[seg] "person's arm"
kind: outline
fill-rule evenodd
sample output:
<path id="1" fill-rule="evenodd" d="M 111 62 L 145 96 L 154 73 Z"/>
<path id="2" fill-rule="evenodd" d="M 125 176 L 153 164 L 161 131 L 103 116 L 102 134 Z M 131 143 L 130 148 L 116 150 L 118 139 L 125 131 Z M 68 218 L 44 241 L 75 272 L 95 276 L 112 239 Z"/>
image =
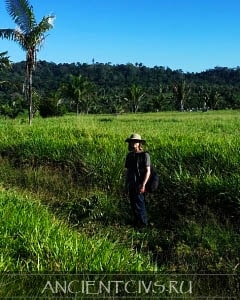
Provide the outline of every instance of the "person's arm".
<path id="1" fill-rule="evenodd" d="M 144 193 L 145 191 L 145 187 L 148 180 L 150 176 L 151 171 L 150 170 L 150 166 L 147 166 L 146 169 L 146 173 L 142 184 L 140 188 L 140 193 Z"/>
<path id="2" fill-rule="evenodd" d="M 140 187 L 140 192 L 143 193 L 145 192 L 145 187 L 147 182 L 149 178 L 151 173 L 150 168 L 151 163 L 150 162 L 150 156 L 148 152 L 145 152 L 145 162 L 146 170 L 144 178 L 141 186 Z"/>
<path id="3" fill-rule="evenodd" d="M 124 172 L 125 170 L 124 175 L 125 175 L 124 178 L 125 176 L 124 181 L 125 179 L 124 186 L 124 192 L 126 193 L 128 192 L 129 180 L 129 168 L 128 170 L 129 166 L 129 153 L 126 157 L 125 162 L 125 168 Z"/>
<path id="4" fill-rule="evenodd" d="M 128 191 L 129 182 L 128 177 L 128 170 L 129 169 L 125 168 L 125 176 L 124 181 L 125 179 L 124 186 L 124 192 L 127 193 Z"/>

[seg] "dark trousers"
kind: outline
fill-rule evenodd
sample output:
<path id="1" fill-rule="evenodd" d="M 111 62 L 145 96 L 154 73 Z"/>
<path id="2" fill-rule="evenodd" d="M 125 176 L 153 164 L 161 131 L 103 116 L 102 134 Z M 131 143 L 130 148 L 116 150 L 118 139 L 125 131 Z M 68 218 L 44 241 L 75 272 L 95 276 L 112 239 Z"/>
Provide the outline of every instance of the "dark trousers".
<path id="1" fill-rule="evenodd" d="M 143 193 L 138 193 L 132 190 L 128 192 L 130 193 L 129 194 L 131 207 L 134 214 L 135 220 L 135 225 L 139 227 L 144 226 L 146 226 L 148 222 L 146 209 L 145 204 L 145 194 Z"/>

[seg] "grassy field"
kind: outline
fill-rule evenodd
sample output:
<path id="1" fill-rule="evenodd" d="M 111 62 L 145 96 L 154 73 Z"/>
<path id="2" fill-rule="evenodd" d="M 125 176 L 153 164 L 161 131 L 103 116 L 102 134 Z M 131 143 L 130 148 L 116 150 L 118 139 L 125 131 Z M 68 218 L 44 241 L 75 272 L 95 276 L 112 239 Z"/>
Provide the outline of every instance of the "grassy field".
<path id="1" fill-rule="evenodd" d="M 31 127 L 22 120 L 0 120 L 0 173 L 1 189 L 0 193 L 1 227 L 1 252 L 0 271 L 5 272 L 31 272 L 48 271 L 81 272 L 85 271 L 124 272 L 155 271 L 162 273 L 239 273 L 239 245 L 240 241 L 239 228 L 240 206 L 240 111 L 228 111 L 181 113 L 176 112 L 122 115 L 85 115 L 46 119 L 35 119 Z M 133 132 L 140 133 L 147 141 L 146 149 L 150 152 L 152 162 L 156 167 L 160 176 L 160 185 L 157 192 L 147 196 L 147 206 L 151 227 L 140 233 L 131 228 L 131 217 L 128 200 L 124 192 L 124 160 L 127 153 L 127 146 L 124 140 Z"/>

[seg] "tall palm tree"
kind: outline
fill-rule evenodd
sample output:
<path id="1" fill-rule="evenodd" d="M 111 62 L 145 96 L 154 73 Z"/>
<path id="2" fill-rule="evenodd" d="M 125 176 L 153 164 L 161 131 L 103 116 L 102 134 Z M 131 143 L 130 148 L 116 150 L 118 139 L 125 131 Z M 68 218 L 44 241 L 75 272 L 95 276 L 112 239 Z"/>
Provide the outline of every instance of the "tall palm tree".
<path id="1" fill-rule="evenodd" d="M 22 49 L 26 52 L 26 68 L 25 91 L 26 98 L 29 106 L 29 124 L 31 125 L 33 114 L 32 85 L 32 73 L 34 69 L 36 62 L 36 55 L 40 47 L 45 39 L 45 32 L 53 28 L 54 15 L 44 16 L 39 24 L 38 22 L 37 24 L 33 10 L 33 7 L 29 4 L 28 0 L 6 0 L 6 5 L 7 11 L 14 21 L 19 28 L 13 29 L 0 29 L 0 38 L 5 39 L 12 40 L 18 43 Z"/>

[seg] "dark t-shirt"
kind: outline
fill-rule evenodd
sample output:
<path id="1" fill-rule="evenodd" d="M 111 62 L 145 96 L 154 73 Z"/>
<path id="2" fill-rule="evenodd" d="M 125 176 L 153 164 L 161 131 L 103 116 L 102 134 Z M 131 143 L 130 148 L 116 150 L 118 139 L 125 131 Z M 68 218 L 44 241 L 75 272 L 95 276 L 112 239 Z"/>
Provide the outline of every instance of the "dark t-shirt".
<path id="1" fill-rule="evenodd" d="M 146 168 L 150 166 L 150 156 L 148 152 L 141 152 L 137 153 L 133 152 L 129 152 L 126 157 L 125 166 L 127 169 L 127 176 L 126 180 L 129 187 L 135 187 L 142 183 L 145 177 L 146 172 Z"/>

